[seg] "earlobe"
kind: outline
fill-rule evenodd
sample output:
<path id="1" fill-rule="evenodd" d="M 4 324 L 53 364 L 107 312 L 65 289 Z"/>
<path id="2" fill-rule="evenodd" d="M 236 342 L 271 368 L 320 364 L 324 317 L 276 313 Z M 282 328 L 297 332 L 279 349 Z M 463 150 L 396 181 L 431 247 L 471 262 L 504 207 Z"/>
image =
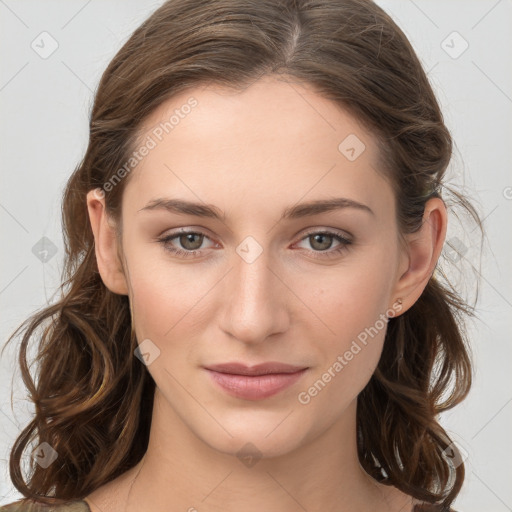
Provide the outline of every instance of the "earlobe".
<path id="1" fill-rule="evenodd" d="M 426 203 L 421 228 L 416 232 L 405 236 L 407 242 L 404 255 L 408 265 L 405 272 L 399 272 L 400 276 L 394 290 L 393 297 L 401 297 L 403 302 L 403 312 L 409 309 L 418 299 L 427 285 L 433 273 L 445 240 L 447 225 L 447 217 L 445 205 L 441 198 L 432 198 Z"/>
<path id="2" fill-rule="evenodd" d="M 118 255 L 118 243 L 115 228 L 107 214 L 105 208 L 105 199 L 93 190 L 87 194 L 87 205 L 91 227 L 93 232 L 95 245 L 95 253 L 99 272 L 104 283 L 107 288 L 114 293 L 122 295 L 128 295 L 128 290 L 126 281 Z"/>

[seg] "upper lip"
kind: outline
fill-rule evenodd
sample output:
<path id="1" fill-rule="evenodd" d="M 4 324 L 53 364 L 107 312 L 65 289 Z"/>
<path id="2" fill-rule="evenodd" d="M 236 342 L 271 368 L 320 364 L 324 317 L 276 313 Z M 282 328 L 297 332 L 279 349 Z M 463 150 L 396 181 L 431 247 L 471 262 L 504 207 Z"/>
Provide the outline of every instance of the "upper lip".
<path id="1" fill-rule="evenodd" d="M 234 362 L 227 363 L 207 366 L 206 369 L 222 373 L 241 375 L 262 375 L 271 374 L 294 373 L 307 368 L 303 366 L 297 366 L 276 362 L 268 362 L 252 366 L 248 366 L 242 363 Z"/>

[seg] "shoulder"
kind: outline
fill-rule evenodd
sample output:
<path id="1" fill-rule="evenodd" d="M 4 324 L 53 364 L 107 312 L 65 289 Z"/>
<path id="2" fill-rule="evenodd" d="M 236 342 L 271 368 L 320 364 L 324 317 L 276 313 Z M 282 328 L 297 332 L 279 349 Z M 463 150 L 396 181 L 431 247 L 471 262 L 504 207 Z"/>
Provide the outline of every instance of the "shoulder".
<path id="1" fill-rule="evenodd" d="M 80 500 L 74 500 L 64 504 L 56 505 L 48 505 L 30 500 L 26 498 L 6 505 L 0 506 L 0 512 L 91 512 L 87 502 Z"/>

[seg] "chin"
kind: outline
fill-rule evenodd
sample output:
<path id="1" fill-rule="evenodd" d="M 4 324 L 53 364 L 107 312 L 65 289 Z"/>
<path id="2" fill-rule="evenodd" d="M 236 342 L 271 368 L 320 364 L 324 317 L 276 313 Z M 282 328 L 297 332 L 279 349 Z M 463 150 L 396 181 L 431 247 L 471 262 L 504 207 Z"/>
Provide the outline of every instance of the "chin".
<path id="1" fill-rule="evenodd" d="M 238 412 L 236 419 L 233 423 L 224 420 L 223 424 L 232 437 L 218 432 L 214 435 L 211 429 L 204 433 L 203 440 L 213 449 L 223 453 L 241 458 L 247 457 L 264 458 L 270 458 L 283 456 L 299 448 L 305 441 L 307 434 L 304 423 L 300 424 L 296 418 L 290 419 L 294 416 L 293 412 L 288 419 L 286 417 L 290 410 L 286 410 L 265 419 L 261 419 L 261 412 L 247 415 L 247 420 L 242 419 L 243 413 Z"/>

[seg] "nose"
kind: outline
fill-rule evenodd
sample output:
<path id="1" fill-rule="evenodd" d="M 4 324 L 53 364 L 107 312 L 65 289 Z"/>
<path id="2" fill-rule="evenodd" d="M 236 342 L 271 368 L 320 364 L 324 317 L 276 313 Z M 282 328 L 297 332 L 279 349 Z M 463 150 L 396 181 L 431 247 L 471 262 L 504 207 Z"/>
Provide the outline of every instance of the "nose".
<path id="1" fill-rule="evenodd" d="M 289 315 L 286 304 L 290 297 L 286 287 L 279 275 L 279 271 L 268 256 L 268 251 L 264 251 L 253 261 L 249 258 L 245 259 L 236 252 L 233 258 L 233 267 L 228 276 L 223 292 L 224 296 L 221 326 L 225 332 L 246 344 L 257 344 L 264 341 L 273 334 L 283 333 L 288 329 L 289 321 Z"/>

